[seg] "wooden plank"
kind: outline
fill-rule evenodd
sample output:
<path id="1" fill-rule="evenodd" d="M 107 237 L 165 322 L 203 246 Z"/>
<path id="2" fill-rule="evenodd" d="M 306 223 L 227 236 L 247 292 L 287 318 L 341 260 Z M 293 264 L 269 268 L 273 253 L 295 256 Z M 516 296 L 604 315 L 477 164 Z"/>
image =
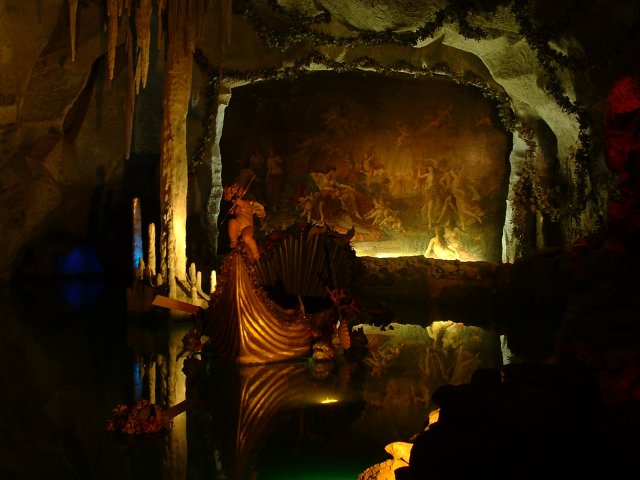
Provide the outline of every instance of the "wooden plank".
<path id="1" fill-rule="evenodd" d="M 191 314 L 195 314 L 201 310 L 201 306 L 181 301 L 172 298 L 160 295 L 156 295 L 152 303 L 152 305 L 180 311 Z"/>

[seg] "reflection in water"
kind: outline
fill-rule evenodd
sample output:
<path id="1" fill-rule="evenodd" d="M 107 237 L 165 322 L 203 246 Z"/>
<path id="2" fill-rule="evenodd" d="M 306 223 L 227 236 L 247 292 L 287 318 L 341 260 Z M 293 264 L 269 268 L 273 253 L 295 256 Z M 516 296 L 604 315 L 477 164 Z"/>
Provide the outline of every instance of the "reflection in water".
<path id="1" fill-rule="evenodd" d="M 393 324 L 384 330 L 362 325 L 369 343 L 367 356 L 360 362 L 351 362 L 340 356 L 333 361 L 317 362 L 307 359 L 251 366 L 230 364 L 214 359 L 194 357 L 190 359 L 189 378 L 182 372 L 183 359 L 175 360 L 182 346 L 181 339 L 190 326 L 174 327 L 163 337 L 167 342 L 161 355 L 154 355 L 163 366 L 145 370 L 147 382 L 152 378 L 168 387 L 149 386 L 145 391 L 163 392 L 156 401 L 174 404 L 183 399 L 185 394 L 197 396 L 198 400 L 189 412 L 176 418 L 164 454 L 163 466 L 168 478 L 187 479 L 187 469 L 195 469 L 208 478 L 226 478 L 232 480 L 290 478 L 294 475 L 300 478 L 353 478 L 370 466 L 385 460 L 384 446 L 394 441 L 407 441 L 422 428 L 432 409 L 431 395 L 440 385 L 467 383 L 477 368 L 499 367 L 502 363 L 499 337 L 478 328 L 447 321 L 434 323 L 427 327 Z M 151 359 L 150 351 L 143 353 Z"/>
<path id="2" fill-rule="evenodd" d="M 238 478 L 255 474 L 259 480 L 303 478 L 355 479 L 364 470 L 389 458 L 383 447 L 394 441 L 406 441 L 421 428 L 433 407 L 430 396 L 443 382 L 466 382 L 475 366 L 489 367 L 501 364 L 499 341 L 491 334 L 450 322 L 435 323 L 428 329 L 419 326 L 393 324 L 385 330 L 366 327 L 369 354 L 361 361 L 353 362 L 338 354 L 332 362 L 299 361 L 255 367 L 228 366 L 203 357 L 199 372 L 182 372 L 194 362 L 176 357 L 191 323 L 163 324 L 161 318 L 147 318 L 127 323 L 125 296 L 110 295 L 90 309 L 71 307 L 56 295 L 60 290 L 39 285 L 16 294 L 0 289 L 0 317 L 3 323 L 0 352 L 5 364 L 2 403 L 2 424 L 8 458 L 16 458 L 7 478 L 50 478 L 207 479 Z M 171 434 L 141 450 L 122 446 L 108 436 L 105 427 L 113 408 L 120 403 L 132 404 L 141 397 L 166 407 L 178 402 L 188 394 L 203 400 L 175 419 Z M 337 399 L 335 403 L 323 404 L 325 399 Z"/>
<path id="3" fill-rule="evenodd" d="M 306 416 L 312 411 L 320 409 L 327 413 L 336 410 L 336 405 L 322 403 L 328 398 L 333 398 L 351 407 L 358 404 L 349 392 L 328 377 L 320 379 L 313 375 L 308 362 L 268 364 L 267 365 L 243 366 L 216 364 L 211 369 L 211 384 L 207 391 L 204 407 L 210 415 L 212 432 L 221 453 L 222 469 L 227 478 L 238 479 L 252 478 L 257 472 L 253 462 L 267 442 L 277 435 L 279 429 L 296 418 L 297 428 L 291 432 L 296 439 L 315 436 L 316 426 Z"/>
<path id="4" fill-rule="evenodd" d="M 382 435 L 388 443 L 395 440 L 405 441 L 413 434 L 420 430 L 430 412 L 436 408 L 431 399 L 431 395 L 440 385 L 467 383 L 476 369 L 497 367 L 501 365 L 499 337 L 478 327 L 469 327 L 450 321 L 435 321 L 426 329 L 420 326 L 392 324 L 385 330 L 369 326 L 362 326 L 368 339 L 369 355 L 363 360 L 370 368 L 367 381 L 363 389 L 363 395 L 367 405 L 364 414 L 371 423 L 379 426 L 374 435 Z"/>
<path id="5" fill-rule="evenodd" d="M 134 324 L 129 325 L 128 340 L 135 352 L 133 364 L 134 380 L 134 402 L 145 396 L 152 403 L 165 407 L 176 405 L 186 399 L 186 377 L 184 371 L 184 357 L 180 356 L 183 346 L 182 339 L 191 327 L 189 323 L 180 323 L 170 325 L 162 329 L 151 331 L 140 328 Z M 171 472 L 170 478 L 182 479 L 186 478 L 187 466 L 187 423 L 185 415 L 177 415 L 172 422 L 172 427 L 168 435 L 164 446 L 163 465 L 164 472 Z"/>

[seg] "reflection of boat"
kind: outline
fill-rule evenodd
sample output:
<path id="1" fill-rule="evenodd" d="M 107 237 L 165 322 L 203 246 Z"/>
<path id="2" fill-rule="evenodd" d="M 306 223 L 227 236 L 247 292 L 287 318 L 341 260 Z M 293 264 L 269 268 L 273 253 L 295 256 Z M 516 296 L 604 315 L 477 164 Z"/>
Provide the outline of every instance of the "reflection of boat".
<path id="1" fill-rule="evenodd" d="M 241 364 L 257 364 L 284 360 L 310 354 L 312 336 L 317 333 L 318 319 L 329 315 L 333 306 L 326 291 L 328 286 L 339 287 L 348 290 L 355 255 L 348 242 L 349 237 L 335 233 L 327 227 L 316 227 L 309 225 L 301 228 L 296 225 L 280 233 L 272 235 L 259 261 L 253 264 L 248 262 L 242 244 L 227 256 L 219 272 L 217 288 L 205 313 L 204 331 L 210 338 L 210 344 L 220 357 Z"/>
<path id="2" fill-rule="evenodd" d="M 232 480 L 246 480 L 253 477 L 259 455 L 278 431 L 292 417 L 298 419 L 295 423 L 302 422 L 304 412 L 309 409 L 316 409 L 320 424 L 332 424 L 329 419 L 336 415 L 346 422 L 353 419 L 361 410 L 363 406 L 346 388 L 337 381 L 336 374 L 318 379 L 311 373 L 308 362 L 283 362 L 261 365 L 235 365 L 215 362 L 210 365 L 208 386 L 203 405 L 209 413 L 210 425 L 209 435 L 219 453 L 218 470 L 222 470 L 223 477 Z M 328 397 L 334 398 L 337 403 L 330 404 L 322 403 Z M 303 429 L 302 425 L 295 428 Z"/>

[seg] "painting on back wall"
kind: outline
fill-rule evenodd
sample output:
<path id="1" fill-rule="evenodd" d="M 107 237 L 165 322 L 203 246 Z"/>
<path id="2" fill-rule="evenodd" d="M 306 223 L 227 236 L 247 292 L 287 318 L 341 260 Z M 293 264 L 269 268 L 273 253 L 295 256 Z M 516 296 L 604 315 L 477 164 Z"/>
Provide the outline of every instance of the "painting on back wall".
<path id="1" fill-rule="evenodd" d="M 265 205 L 267 217 L 260 222 L 259 236 L 301 221 L 327 224 L 340 233 L 355 228 L 352 244 L 358 255 L 383 256 L 423 255 L 433 258 L 467 261 L 485 260 L 500 261 L 509 173 L 510 136 L 501 126 L 492 105 L 483 98 L 480 92 L 445 79 L 421 79 L 365 73 L 319 72 L 306 75 L 293 80 L 273 80 L 234 89 L 226 112 L 221 143 L 223 184 L 251 184 L 247 195 Z"/>

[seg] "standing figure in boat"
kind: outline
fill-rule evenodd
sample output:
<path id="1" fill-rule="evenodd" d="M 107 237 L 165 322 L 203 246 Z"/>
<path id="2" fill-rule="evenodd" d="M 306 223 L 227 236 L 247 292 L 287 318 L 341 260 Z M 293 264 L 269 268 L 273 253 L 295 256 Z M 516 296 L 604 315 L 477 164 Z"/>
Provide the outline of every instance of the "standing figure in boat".
<path id="1" fill-rule="evenodd" d="M 264 206 L 258 202 L 243 199 L 246 190 L 244 187 L 236 183 L 224 188 L 223 198 L 227 201 L 233 202 L 228 215 L 228 232 L 230 243 L 232 249 L 236 247 L 238 239 L 241 238 L 248 249 L 251 262 L 259 259 L 260 254 L 254 236 L 254 223 L 253 214 L 262 219 L 266 217 L 266 212 Z"/>

